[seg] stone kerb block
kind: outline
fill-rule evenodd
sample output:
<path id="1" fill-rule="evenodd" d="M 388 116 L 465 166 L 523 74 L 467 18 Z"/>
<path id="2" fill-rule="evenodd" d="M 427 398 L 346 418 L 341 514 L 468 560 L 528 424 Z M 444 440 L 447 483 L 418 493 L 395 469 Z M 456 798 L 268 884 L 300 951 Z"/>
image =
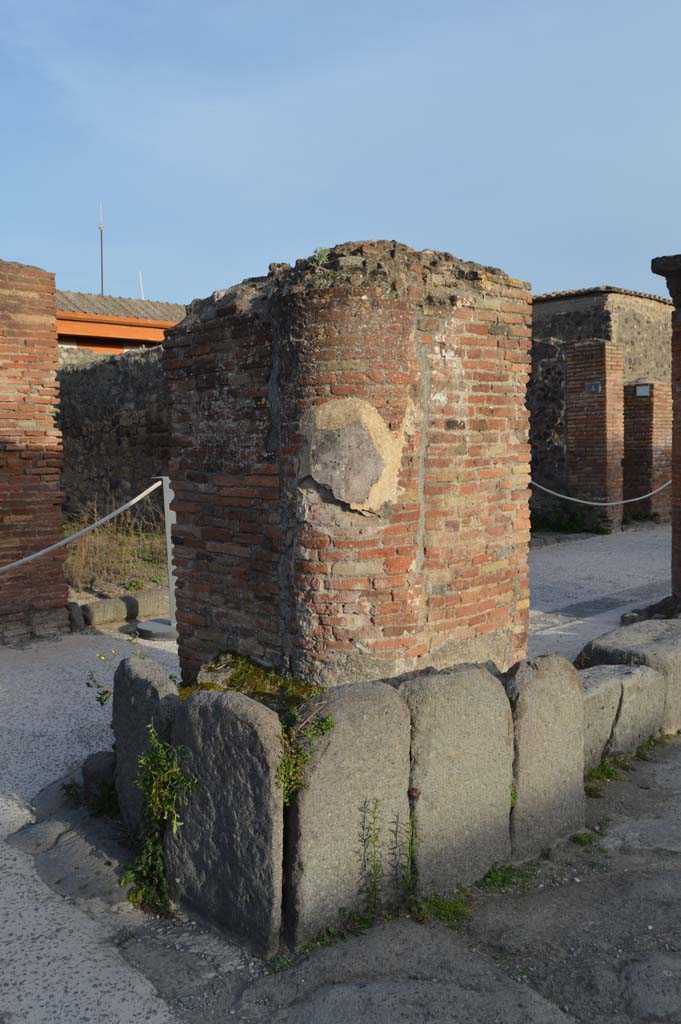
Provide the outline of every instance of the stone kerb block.
<path id="1" fill-rule="evenodd" d="M 517 861 L 534 857 L 557 839 L 572 834 L 584 826 L 584 714 L 582 689 L 577 671 L 568 661 L 558 655 L 549 655 L 520 663 L 508 676 L 506 686 L 512 704 L 515 735 L 514 780 L 516 799 L 511 815 L 511 833 L 513 856 Z"/>
<path id="2" fill-rule="evenodd" d="M 622 695 L 622 684 L 617 667 L 607 666 L 599 666 L 578 672 L 584 698 L 584 771 L 587 772 L 599 764 L 609 747 L 615 722 L 620 706 Z"/>
<path id="3" fill-rule="evenodd" d="M 318 741 L 305 773 L 304 787 L 295 796 L 287 826 L 285 914 L 289 939 L 295 947 L 317 936 L 322 929 L 337 922 L 341 908 L 351 911 L 363 907 L 360 833 L 363 807 L 377 805 L 380 827 L 380 859 L 383 869 L 384 897 L 388 905 L 396 895 L 390 844 L 390 830 L 396 822 L 405 827 L 409 819 L 408 787 L 409 783 L 410 719 L 408 707 L 394 688 L 382 682 L 343 686 L 331 691 L 324 699 L 323 714 L 333 716 L 335 727 Z"/>
<path id="4" fill-rule="evenodd" d="M 660 673 L 648 666 L 600 665 L 579 672 L 584 694 L 585 730 L 585 772 L 599 764 L 606 753 L 632 753 L 649 737 L 660 733 L 664 719 L 666 700 L 666 680 Z"/>
<path id="5" fill-rule="evenodd" d="M 196 777 L 196 784 L 182 813 L 183 825 L 176 834 L 166 836 L 166 869 L 173 899 L 191 907 L 265 957 L 278 949 L 282 902 L 283 814 L 282 791 L 275 780 L 282 753 L 280 721 L 275 713 L 241 693 L 198 691 L 179 705 L 173 729 L 173 742 L 188 748 L 186 767 Z"/>
<path id="6" fill-rule="evenodd" d="M 468 665 L 446 671 L 416 677 L 403 683 L 399 691 L 410 708 L 412 729 L 410 792 L 415 796 L 416 860 L 418 890 L 423 896 L 473 882 L 483 876 L 493 863 L 508 863 L 511 854 L 510 833 L 511 787 L 513 779 L 513 724 L 510 704 L 501 682 L 481 666 Z"/>
<path id="7" fill-rule="evenodd" d="M 112 725 L 115 739 L 116 757 L 115 786 L 123 820 L 134 833 L 139 832 L 143 817 L 143 795 L 134 783 L 140 757 L 148 748 L 148 727 L 152 722 L 159 737 L 163 738 L 167 733 L 178 703 L 178 689 L 159 665 L 148 659 L 135 656 L 122 660 L 114 674 Z"/>
<path id="8" fill-rule="evenodd" d="M 661 728 L 663 733 L 672 734 L 681 730 L 681 620 L 647 620 L 620 628 L 593 640 L 585 646 L 577 659 L 581 667 L 590 667 L 597 664 L 647 665 L 664 676 L 666 683 L 665 708 Z"/>
<path id="9" fill-rule="evenodd" d="M 648 666 L 619 666 L 614 669 L 621 674 L 622 690 L 622 700 L 620 713 L 615 722 L 609 749 L 614 753 L 633 753 L 648 738 L 661 732 L 665 716 L 666 700 L 666 681 L 662 675 Z"/>

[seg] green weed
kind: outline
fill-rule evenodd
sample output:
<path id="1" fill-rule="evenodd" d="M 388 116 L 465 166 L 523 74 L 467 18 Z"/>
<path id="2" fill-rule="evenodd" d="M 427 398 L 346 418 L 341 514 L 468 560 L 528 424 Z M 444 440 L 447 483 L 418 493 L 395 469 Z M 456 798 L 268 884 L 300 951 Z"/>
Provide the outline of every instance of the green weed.
<path id="1" fill-rule="evenodd" d="M 530 882 L 537 878 L 539 871 L 538 865 L 533 864 L 523 868 L 508 865 L 502 866 L 494 865 L 481 880 L 476 883 L 477 888 L 489 891 L 503 891 L 510 888 L 527 888 Z"/>
<path id="2" fill-rule="evenodd" d="M 469 912 L 468 902 L 462 897 L 448 897 L 434 895 L 422 898 L 413 897 L 410 906 L 410 912 L 415 919 L 420 922 L 435 920 L 443 923 L 451 928 L 459 928 L 464 922 Z"/>
<path id="3" fill-rule="evenodd" d="M 185 750 L 158 738 L 154 727 L 151 723 L 148 728 L 149 747 L 139 760 L 139 770 L 133 783 L 143 792 L 145 827 L 135 863 L 126 870 L 121 880 L 122 885 L 132 885 L 127 897 L 133 905 L 164 916 L 170 912 L 170 898 L 163 858 L 163 837 L 168 827 L 175 833 L 182 825 L 179 813 L 195 784 L 195 779 L 185 774 L 181 763 L 185 755 Z"/>

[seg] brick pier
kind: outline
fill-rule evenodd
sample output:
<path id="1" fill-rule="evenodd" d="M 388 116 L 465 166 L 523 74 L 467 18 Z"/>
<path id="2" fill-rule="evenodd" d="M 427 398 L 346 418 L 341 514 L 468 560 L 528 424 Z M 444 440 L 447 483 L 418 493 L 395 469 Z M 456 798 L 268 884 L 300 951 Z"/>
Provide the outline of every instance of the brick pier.
<path id="1" fill-rule="evenodd" d="M 62 459 L 60 434 L 55 425 L 57 354 L 55 276 L 36 267 L 0 261 L 0 566 L 16 560 L 62 538 L 60 473 Z M 0 644 L 51 634 L 68 627 L 67 598 L 62 551 L 0 577 Z"/>
<path id="2" fill-rule="evenodd" d="M 185 680 L 220 650 L 230 649 L 307 678 L 335 684 L 392 676 L 417 668 L 491 659 L 505 668 L 525 653 L 529 601 L 527 564 L 529 452 L 525 389 L 529 371 L 530 287 L 499 271 L 428 250 L 419 253 L 394 242 L 343 244 L 316 258 L 270 267 L 270 273 L 191 304 L 186 319 L 169 332 L 164 358 L 172 422 L 170 474 L 176 497 L 175 551 L 180 655 Z"/>

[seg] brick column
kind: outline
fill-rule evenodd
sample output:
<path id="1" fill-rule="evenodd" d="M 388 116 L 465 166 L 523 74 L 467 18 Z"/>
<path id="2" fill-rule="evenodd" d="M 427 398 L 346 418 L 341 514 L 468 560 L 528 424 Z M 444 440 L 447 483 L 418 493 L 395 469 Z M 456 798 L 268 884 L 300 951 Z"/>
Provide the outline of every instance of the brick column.
<path id="1" fill-rule="evenodd" d="M 675 306 L 672 316 L 672 385 L 673 422 L 672 431 L 672 492 L 671 507 L 672 529 L 672 591 L 675 596 L 681 597 L 681 254 L 659 257 L 652 260 L 651 268 L 653 272 L 665 277 L 668 289 Z"/>
<path id="2" fill-rule="evenodd" d="M 60 494 L 61 436 L 55 426 L 57 354 L 55 276 L 35 267 L 0 261 L 0 565 L 7 564 L 63 538 Z M 67 588 L 63 572 L 63 551 L 0 577 L 0 642 L 9 643 L 67 628 Z"/>
<path id="3" fill-rule="evenodd" d="M 611 341 L 591 339 L 572 343 L 566 347 L 567 372 L 566 404 L 568 481 L 570 494 L 575 497 L 596 501 L 621 501 L 623 494 L 622 463 L 624 451 L 623 422 L 623 355 L 621 346 Z M 583 524 L 584 528 L 614 530 L 621 528 L 622 506 L 599 508 L 574 504 L 575 521 Z"/>
<path id="4" fill-rule="evenodd" d="M 624 498 L 629 499 L 656 489 L 671 478 L 672 408 L 671 385 L 653 381 L 638 381 L 624 386 Z M 625 507 L 625 516 L 630 515 L 661 520 L 670 518 L 671 508 L 671 489 L 667 488 L 656 495 Z"/>
<path id="5" fill-rule="evenodd" d="M 335 684 L 388 677 L 418 668 L 490 659 L 505 667 L 525 653 L 529 600 L 527 567 L 529 451 L 525 389 L 529 372 L 529 287 L 500 272 L 430 251 L 416 252 L 395 242 L 346 244 L 332 249 L 324 259 L 272 266 L 269 277 L 254 279 L 191 305 L 186 319 L 169 332 L 164 354 L 171 417 L 171 477 L 176 499 L 175 555 L 180 656 L 185 680 L 221 649 L 230 649 L 307 678 Z"/>

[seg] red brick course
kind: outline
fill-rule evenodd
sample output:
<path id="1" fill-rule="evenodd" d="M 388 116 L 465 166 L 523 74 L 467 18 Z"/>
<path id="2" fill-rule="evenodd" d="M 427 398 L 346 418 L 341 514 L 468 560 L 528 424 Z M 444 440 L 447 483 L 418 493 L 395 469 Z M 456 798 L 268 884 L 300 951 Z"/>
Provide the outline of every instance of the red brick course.
<path id="1" fill-rule="evenodd" d="M 62 538 L 60 477 L 61 463 L 61 439 L 54 420 L 58 399 L 56 379 L 57 357 L 55 275 L 33 267 L 0 261 L 0 565 L 5 565 Z M 66 627 L 67 588 L 63 572 L 63 551 L 0 577 L 0 642 L 12 642 Z"/>
<path id="2" fill-rule="evenodd" d="M 622 463 L 624 452 L 623 357 L 622 346 L 615 342 L 597 339 L 586 339 L 574 342 L 566 348 L 567 372 L 566 400 L 568 485 L 570 496 L 592 501 L 621 501 L 623 496 Z M 599 508 L 578 505 L 581 518 L 587 528 L 620 529 L 622 520 L 622 507 Z"/>
<path id="3" fill-rule="evenodd" d="M 188 317 L 169 333 L 164 358 L 172 421 L 171 476 L 176 497 L 175 551 L 180 655 L 185 680 L 220 649 L 234 649 L 278 668 L 332 683 L 393 676 L 416 668 L 491 657 L 506 666 L 525 654 L 529 597 L 527 566 L 529 453 L 524 395 L 529 372 L 530 302 L 528 286 L 499 272 L 429 251 L 417 252 L 395 243 L 357 243 L 331 249 L 325 265 L 300 260 L 294 269 L 274 265 L 268 278 L 255 279 L 190 306 Z M 335 443 L 335 428 L 315 429 L 316 415 L 326 406 L 350 412 L 347 426 L 364 445 L 354 408 L 377 422 L 389 441 L 346 453 L 348 462 L 334 469 L 352 487 L 379 450 L 386 480 L 392 444 L 399 448 L 392 489 L 379 508 L 355 507 L 314 476 L 308 464 L 315 444 Z"/>
<path id="4" fill-rule="evenodd" d="M 671 478 L 672 402 L 671 384 L 640 381 L 624 386 L 624 498 L 629 499 L 656 489 Z M 669 519 L 671 514 L 671 488 L 667 488 L 650 498 L 631 503 L 625 509 L 625 514 L 661 520 Z"/>

